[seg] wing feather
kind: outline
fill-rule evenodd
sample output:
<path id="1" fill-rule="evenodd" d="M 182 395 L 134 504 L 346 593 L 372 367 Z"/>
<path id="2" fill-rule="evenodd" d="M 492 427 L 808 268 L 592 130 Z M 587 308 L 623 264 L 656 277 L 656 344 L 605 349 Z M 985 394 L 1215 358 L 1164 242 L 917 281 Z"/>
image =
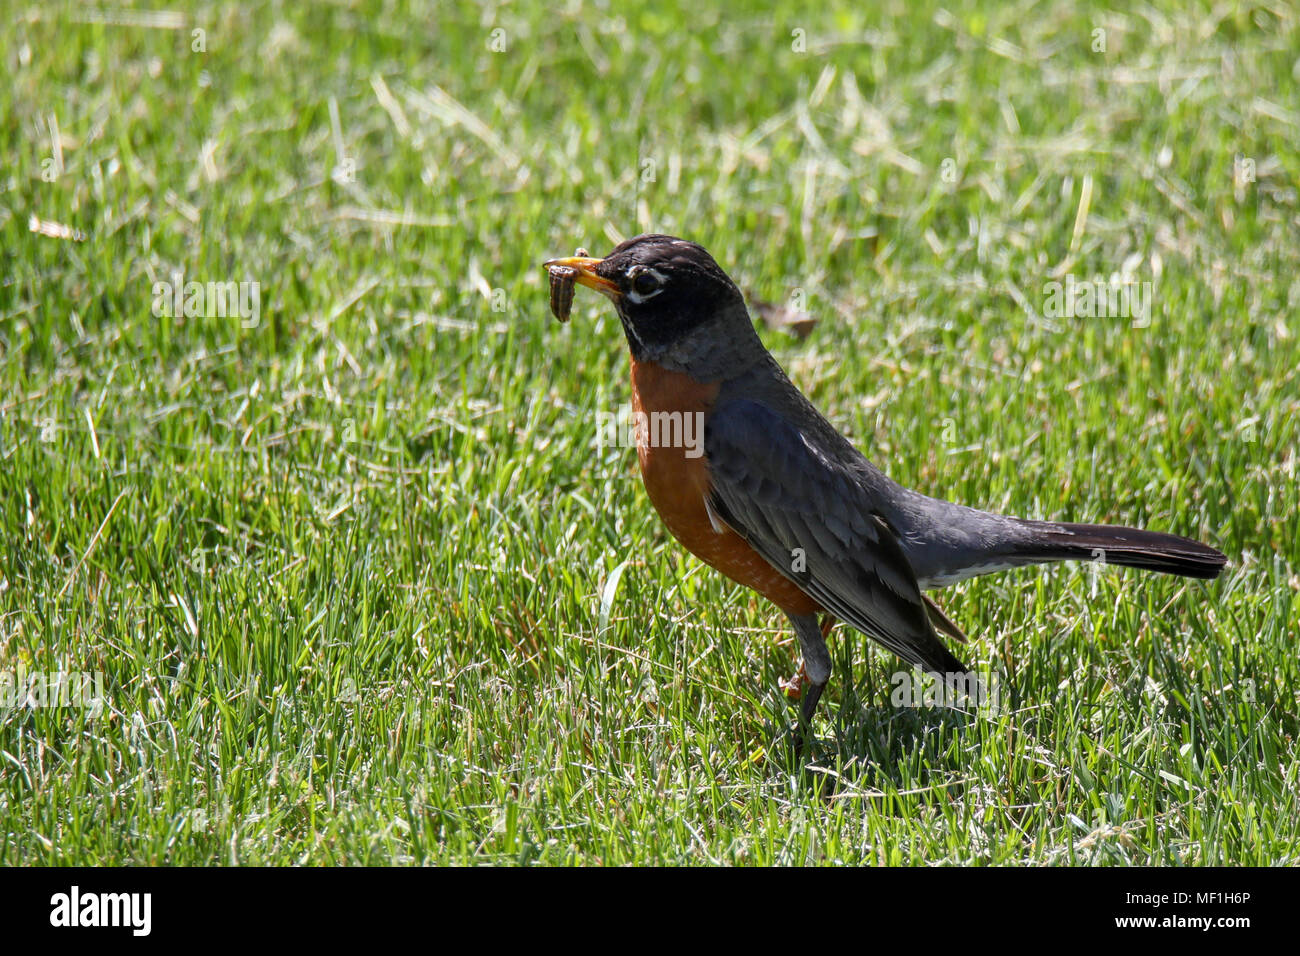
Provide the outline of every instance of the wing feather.
<path id="1" fill-rule="evenodd" d="M 762 404 L 740 398 L 715 410 L 706 428 L 705 445 L 712 477 L 711 508 L 771 564 L 795 582 L 829 612 L 872 637 L 904 659 L 931 672 L 955 673 L 967 670 L 938 639 L 915 576 L 896 537 L 880 513 L 880 505 L 848 465 L 839 463 L 777 414 Z"/>

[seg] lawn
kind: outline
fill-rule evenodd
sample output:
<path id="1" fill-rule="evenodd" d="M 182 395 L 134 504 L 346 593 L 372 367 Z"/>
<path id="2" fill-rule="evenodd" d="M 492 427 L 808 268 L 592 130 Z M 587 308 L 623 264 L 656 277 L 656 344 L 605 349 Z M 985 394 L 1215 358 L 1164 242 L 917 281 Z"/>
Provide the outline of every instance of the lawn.
<path id="1" fill-rule="evenodd" d="M 0 864 L 1294 864 L 1300 861 L 1297 593 L 1300 588 L 1300 9 L 1294 4 L 915 3 L 578 4 L 109 2 L 0 1 L 0 656 L 0 746 Z M 1024 570 L 963 583 L 935 596 L 972 640 L 961 656 L 998 680 L 1003 707 L 981 710 L 891 704 L 899 660 L 841 625 L 811 755 L 797 764 L 784 732 L 797 711 L 779 685 L 798 669 L 798 649 L 781 613 L 687 555 L 665 531 L 642 490 L 632 448 L 596 445 L 597 422 L 629 401 L 626 345 L 610 304 L 580 288 L 568 326 L 550 318 L 542 260 L 651 230 L 700 241 L 751 296 L 804 310 L 818 320 L 809 337 L 762 333 L 797 385 L 887 474 L 929 494 L 1026 516 L 1135 524 L 1197 537 L 1230 555 L 1224 576 L 1210 584 L 1092 565 Z M 1053 282 L 1150 290 L 1144 317 L 1058 309 Z M 72 700 L 31 699 L 59 672 L 96 675 L 95 692 Z"/>

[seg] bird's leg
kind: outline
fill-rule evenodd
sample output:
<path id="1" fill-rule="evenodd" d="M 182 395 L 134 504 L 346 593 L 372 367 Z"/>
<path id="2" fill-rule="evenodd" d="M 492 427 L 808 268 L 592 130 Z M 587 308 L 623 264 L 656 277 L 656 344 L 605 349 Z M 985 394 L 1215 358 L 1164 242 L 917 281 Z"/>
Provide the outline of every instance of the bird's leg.
<path id="1" fill-rule="evenodd" d="M 806 740 L 817 705 L 829 679 L 831 671 L 831 660 L 822 629 L 815 614 L 805 615 L 788 615 L 791 621 L 802 650 L 804 671 L 810 682 L 810 686 L 803 696 L 799 724 L 795 734 L 795 756 L 801 758 Z"/>

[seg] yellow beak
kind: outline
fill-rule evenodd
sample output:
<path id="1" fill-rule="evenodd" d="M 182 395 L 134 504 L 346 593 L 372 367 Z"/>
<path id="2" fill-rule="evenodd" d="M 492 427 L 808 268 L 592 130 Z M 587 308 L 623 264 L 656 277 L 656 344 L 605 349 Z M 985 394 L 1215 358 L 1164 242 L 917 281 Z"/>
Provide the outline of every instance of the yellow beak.
<path id="1" fill-rule="evenodd" d="M 575 256 L 549 260 L 542 264 L 549 270 L 553 267 L 565 267 L 576 271 L 573 281 L 584 286 L 594 289 L 612 298 L 616 298 L 622 295 L 617 283 L 597 275 L 595 270 L 601 259 L 582 256 Z"/>

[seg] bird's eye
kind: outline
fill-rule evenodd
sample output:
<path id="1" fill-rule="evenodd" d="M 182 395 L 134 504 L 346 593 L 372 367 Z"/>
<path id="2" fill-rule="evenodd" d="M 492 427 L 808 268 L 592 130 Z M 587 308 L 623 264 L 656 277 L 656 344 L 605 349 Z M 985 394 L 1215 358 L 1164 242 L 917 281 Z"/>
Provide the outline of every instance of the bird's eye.
<path id="1" fill-rule="evenodd" d="M 653 271 L 647 270 L 637 273 L 632 280 L 632 288 L 638 294 L 644 296 L 656 291 L 660 286 L 660 279 Z"/>

